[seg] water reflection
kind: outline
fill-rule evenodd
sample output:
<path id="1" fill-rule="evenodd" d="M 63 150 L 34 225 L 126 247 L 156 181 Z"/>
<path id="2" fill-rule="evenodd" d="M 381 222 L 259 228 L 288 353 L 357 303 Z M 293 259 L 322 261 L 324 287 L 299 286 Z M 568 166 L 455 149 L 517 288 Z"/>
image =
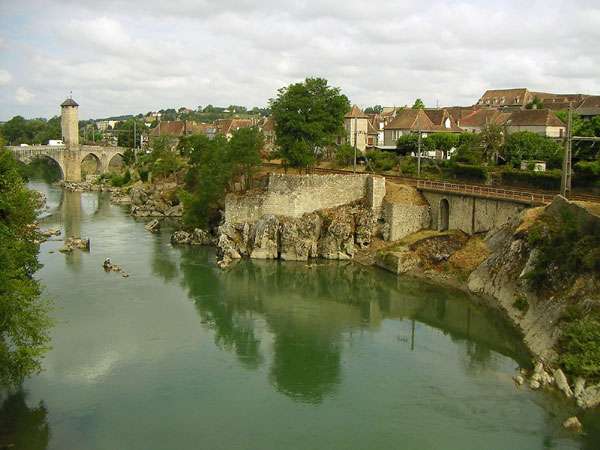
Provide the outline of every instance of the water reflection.
<path id="1" fill-rule="evenodd" d="M 184 248 L 181 255 L 181 269 L 184 285 L 197 306 L 202 322 L 215 331 L 215 342 L 222 348 L 235 352 L 246 367 L 256 368 L 265 360 L 257 327 L 266 326 L 273 339 L 269 378 L 277 390 L 296 400 L 317 404 L 334 393 L 342 378 L 341 357 L 345 342 L 352 342 L 355 333 L 379 330 L 385 320 L 411 321 L 407 335 L 397 336 L 398 345 L 408 345 L 413 352 L 420 352 L 419 323 L 438 329 L 455 341 L 465 343 L 465 366 L 470 372 L 493 367 L 492 351 L 526 362 L 527 357 L 517 337 L 484 309 L 473 306 L 465 294 L 444 289 L 415 280 L 401 279 L 350 264 L 333 262 L 285 263 L 262 261 L 242 261 L 227 272 L 219 272 L 212 263 L 212 253 Z"/>
<path id="2" fill-rule="evenodd" d="M 36 407 L 29 407 L 26 402 L 26 396 L 23 390 L 20 390 L 7 396 L 2 403 L 0 410 L 0 449 L 15 449 L 42 450 L 47 448 L 50 436 L 50 430 L 47 421 L 47 411 L 45 406 L 42 402 Z"/>

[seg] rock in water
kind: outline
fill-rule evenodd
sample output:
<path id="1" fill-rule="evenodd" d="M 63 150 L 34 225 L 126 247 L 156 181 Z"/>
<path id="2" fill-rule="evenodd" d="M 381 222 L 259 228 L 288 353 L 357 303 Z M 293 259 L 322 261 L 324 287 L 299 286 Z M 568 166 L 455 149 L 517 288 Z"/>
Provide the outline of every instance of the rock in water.
<path id="1" fill-rule="evenodd" d="M 145 229 L 153 233 L 156 233 L 160 231 L 160 222 L 158 219 L 154 219 L 145 225 Z"/>
<path id="2" fill-rule="evenodd" d="M 110 258 L 106 258 L 103 263 L 103 267 L 105 271 L 109 271 L 112 270 L 112 264 Z"/>
<path id="3" fill-rule="evenodd" d="M 191 240 L 191 236 L 188 232 L 181 230 L 177 231 L 175 231 L 171 236 L 170 240 L 173 245 L 182 244 L 182 245 L 189 244 Z"/>
<path id="4" fill-rule="evenodd" d="M 585 388 L 585 379 L 581 377 L 577 377 L 575 380 L 574 387 L 574 396 L 578 399 L 580 398 Z"/>
<path id="5" fill-rule="evenodd" d="M 600 405 L 600 384 L 590 386 L 585 388 L 577 400 L 577 405 L 583 408 L 593 408 Z"/>
<path id="6" fill-rule="evenodd" d="M 523 376 L 522 375 L 518 375 L 514 377 L 513 378 L 513 379 L 517 385 L 522 385 L 524 382 L 525 381 Z"/>
<path id="7" fill-rule="evenodd" d="M 573 416 L 565 420 L 562 424 L 564 428 L 578 433 L 582 431 L 583 427 L 581 423 L 577 417 Z"/>
<path id="8" fill-rule="evenodd" d="M 557 387 L 569 398 L 573 397 L 573 393 L 569 385 L 566 376 L 560 368 L 554 371 L 554 379 Z"/>

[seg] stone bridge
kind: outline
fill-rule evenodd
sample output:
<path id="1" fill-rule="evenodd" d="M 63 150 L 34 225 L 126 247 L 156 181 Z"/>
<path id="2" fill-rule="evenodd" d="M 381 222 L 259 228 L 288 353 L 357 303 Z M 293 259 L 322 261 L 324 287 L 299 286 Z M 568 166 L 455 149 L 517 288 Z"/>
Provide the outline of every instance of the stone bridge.
<path id="1" fill-rule="evenodd" d="M 550 202 L 553 196 L 536 193 L 532 194 L 519 191 L 514 191 L 489 187 L 470 185 L 464 185 L 426 180 L 419 180 L 416 187 L 423 195 L 429 204 L 431 213 L 431 228 L 442 231 L 450 229 L 460 230 L 468 234 L 484 232 L 500 227 L 525 209 Z"/>
<path id="2" fill-rule="evenodd" d="M 37 146 L 17 147 L 8 147 L 17 160 L 27 164 L 38 158 L 49 158 L 55 161 L 61 169 L 63 180 L 75 182 L 81 181 L 81 165 L 83 160 L 90 155 L 96 160 L 99 173 L 106 173 L 113 158 L 118 155 L 123 156 L 125 149 L 121 147 L 95 146 L 87 145 L 58 146 L 36 145 Z"/>

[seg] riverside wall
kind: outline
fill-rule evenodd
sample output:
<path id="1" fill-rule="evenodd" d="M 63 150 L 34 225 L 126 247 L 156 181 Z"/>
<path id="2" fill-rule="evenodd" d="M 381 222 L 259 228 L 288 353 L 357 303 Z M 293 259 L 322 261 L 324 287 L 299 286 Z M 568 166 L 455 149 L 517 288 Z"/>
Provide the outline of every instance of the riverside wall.
<path id="1" fill-rule="evenodd" d="M 234 223 L 255 222 L 265 215 L 271 215 L 296 218 L 315 211 L 333 208 L 363 200 L 375 211 L 379 211 L 385 194 L 385 178 L 366 174 L 350 175 L 335 174 L 323 175 L 302 175 L 270 174 L 266 189 L 264 191 L 240 195 L 232 193 L 227 196 L 225 202 L 225 222 Z"/>

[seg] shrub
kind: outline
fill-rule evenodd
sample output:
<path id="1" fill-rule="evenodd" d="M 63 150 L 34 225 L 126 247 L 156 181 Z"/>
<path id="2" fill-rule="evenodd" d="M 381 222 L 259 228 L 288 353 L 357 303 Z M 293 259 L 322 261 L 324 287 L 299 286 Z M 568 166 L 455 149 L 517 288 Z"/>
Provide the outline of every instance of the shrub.
<path id="1" fill-rule="evenodd" d="M 580 161 L 574 165 L 574 169 L 575 175 L 573 179 L 575 185 L 580 186 L 600 186 L 600 161 Z"/>
<path id="2" fill-rule="evenodd" d="M 368 166 L 371 170 L 380 171 L 389 171 L 394 169 L 398 164 L 398 156 L 394 153 L 376 150 L 367 153 Z"/>
<path id="3" fill-rule="evenodd" d="M 588 378 L 598 377 L 600 373 L 600 320 L 596 317 L 584 317 L 568 324 L 565 329 L 559 343 L 561 350 L 560 362 L 568 373 L 574 376 L 580 376 Z"/>
<path id="4" fill-rule="evenodd" d="M 341 167 L 346 166 L 353 164 L 354 160 L 354 156 L 355 152 L 353 147 L 347 144 L 339 146 L 336 150 L 335 155 L 335 160 L 337 165 Z"/>
<path id="5" fill-rule="evenodd" d="M 524 313 L 526 313 L 527 312 L 529 308 L 529 304 L 527 300 L 524 296 L 520 296 L 514 301 L 513 306 L 516 308 L 520 311 Z"/>
<path id="6" fill-rule="evenodd" d="M 559 217 L 547 217 L 531 228 L 528 237 L 528 242 L 531 247 L 539 249 L 539 254 L 531 271 L 526 275 L 534 289 L 551 288 L 552 282 L 563 281 L 569 281 L 578 275 L 588 272 L 594 273 L 600 271 L 600 227 L 596 227 L 593 221 L 581 222 L 569 210 L 563 210 Z"/>
<path id="7" fill-rule="evenodd" d="M 112 174 L 110 177 L 110 181 L 111 185 L 117 187 L 121 187 L 127 184 L 131 181 L 131 174 L 128 168 L 125 173 L 122 175 L 116 174 Z"/>
<path id="8" fill-rule="evenodd" d="M 553 190 L 560 189 L 561 179 L 561 171 L 557 169 L 543 172 L 525 171 L 517 170 L 509 168 L 505 168 L 501 174 L 503 184 L 508 185 L 532 187 L 542 189 Z"/>
<path id="9" fill-rule="evenodd" d="M 462 179 L 466 179 L 474 181 L 478 181 L 483 182 L 487 180 L 487 172 L 485 168 L 481 166 L 477 165 L 467 164 L 449 164 L 444 170 L 445 174 L 453 178 Z"/>

